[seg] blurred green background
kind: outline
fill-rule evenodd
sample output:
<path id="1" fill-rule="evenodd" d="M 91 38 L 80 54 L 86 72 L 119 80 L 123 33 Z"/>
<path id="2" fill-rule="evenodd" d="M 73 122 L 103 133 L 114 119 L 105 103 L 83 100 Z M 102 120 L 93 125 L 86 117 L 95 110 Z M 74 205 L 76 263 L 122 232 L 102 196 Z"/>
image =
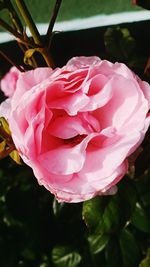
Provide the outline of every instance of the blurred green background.
<path id="1" fill-rule="evenodd" d="M 138 10 L 140 9 L 138 8 L 134 8 L 136 7 L 131 4 L 131 0 L 93 0 L 95 1 L 87 0 L 62 0 L 62 3 L 60 11 L 58 16 L 58 20 L 66 20 L 76 18 L 88 17 L 91 16 L 104 13 L 107 14 L 119 12 Z M 32 12 L 34 19 L 38 22 L 48 22 L 51 10 L 54 5 L 55 1 L 53 0 L 46 0 L 42 1 L 38 0 L 31 1 L 33 0 L 25 0 L 28 5 L 28 6 Z M 37 12 L 39 9 L 40 6 L 40 12 Z"/>
<path id="2" fill-rule="evenodd" d="M 58 21 L 74 19 L 75 18 L 80 18 L 87 17 L 100 14 L 108 14 L 120 12 L 141 10 L 140 9 L 140 8 L 132 5 L 131 0 L 99 0 L 93 0 L 95 1 L 87 0 L 62 0 L 62 3 L 58 17 Z M 26 0 L 25 2 L 30 10 L 33 17 L 36 22 L 45 22 L 45 23 L 49 21 L 50 15 L 55 2 L 54 0 L 46 0 L 42 1 L 38 0 Z M 11 3 L 15 2 L 14 0 Z"/>

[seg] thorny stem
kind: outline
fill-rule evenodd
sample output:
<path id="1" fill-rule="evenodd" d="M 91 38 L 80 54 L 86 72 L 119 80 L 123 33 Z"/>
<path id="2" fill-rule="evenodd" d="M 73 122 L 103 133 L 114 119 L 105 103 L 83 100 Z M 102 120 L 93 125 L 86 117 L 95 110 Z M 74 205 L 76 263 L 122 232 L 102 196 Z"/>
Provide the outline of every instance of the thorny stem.
<path id="1" fill-rule="evenodd" d="M 53 62 L 51 57 L 50 56 L 47 48 L 44 48 L 41 39 L 41 37 L 35 24 L 25 4 L 24 0 L 16 0 L 16 4 L 27 26 L 28 26 L 31 33 L 33 37 L 35 44 L 36 44 L 41 47 L 43 47 L 42 51 L 41 53 L 45 61 L 49 67 L 51 67 L 53 66 Z"/>
<path id="2" fill-rule="evenodd" d="M 25 71 L 22 67 L 18 65 L 8 57 L 5 53 L 0 50 L 0 55 L 13 66 L 14 65 L 20 72 L 24 72 Z"/>
<path id="3" fill-rule="evenodd" d="M 52 33 L 55 22 L 60 8 L 62 0 L 56 0 L 56 1 L 53 11 L 50 21 L 47 32 L 46 37 L 48 44 L 48 48 L 50 48 Z"/>

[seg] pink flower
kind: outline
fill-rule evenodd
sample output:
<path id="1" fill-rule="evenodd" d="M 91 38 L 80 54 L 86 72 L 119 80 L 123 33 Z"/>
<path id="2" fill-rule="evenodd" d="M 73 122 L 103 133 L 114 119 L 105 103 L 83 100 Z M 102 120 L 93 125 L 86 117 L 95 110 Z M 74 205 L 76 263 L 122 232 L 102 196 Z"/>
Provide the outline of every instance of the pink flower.
<path id="1" fill-rule="evenodd" d="M 11 109 L 9 117 L 9 122 L 14 142 L 24 162 L 32 168 L 39 184 L 43 185 L 54 194 L 59 201 L 74 202 L 80 202 L 91 198 L 97 195 L 106 194 L 108 190 L 111 192 L 113 188 L 126 173 L 128 169 L 128 157 L 135 151 L 142 141 L 150 123 L 148 112 L 150 104 L 150 87 L 147 83 L 140 80 L 126 65 L 118 63 L 114 64 L 108 61 L 100 59 L 96 57 L 78 57 L 70 60 L 65 67 L 53 70 L 46 68 L 41 68 L 21 74 L 18 80 L 16 89 L 11 101 Z"/>
<path id="2" fill-rule="evenodd" d="M 12 67 L 10 70 L 4 77 L 1 81 L 0 87 L 1 85 L 1 90 L 4 92 L 5 96 L 10 97 L 13 95 L 16 88 L 16 84 L 19 77 L 20 72 L 16 67 Z"/>

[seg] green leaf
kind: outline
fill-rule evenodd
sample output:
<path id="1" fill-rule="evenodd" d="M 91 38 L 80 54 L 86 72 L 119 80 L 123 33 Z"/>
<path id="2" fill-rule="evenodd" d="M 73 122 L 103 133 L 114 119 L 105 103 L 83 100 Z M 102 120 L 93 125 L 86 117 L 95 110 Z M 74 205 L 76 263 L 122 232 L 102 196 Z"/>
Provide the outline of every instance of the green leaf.
<path id="1" fill-rule="evenodd" d="M 137 203 L 136 206 L 135 210 L 133 214 L 131 222 L 135 227 L 144 232 L 149 233 L 150 233 L 150 219 L 149 215 L 146 211 L 142 206 L 142 205 L 139 204 L 141 203 Z"/>
<path id="2" fill-rule="evenodd" d="M 123 266 L 126 267 L 136 267 L 138 266 L 139 258 L 140 258 L 139 249 L 137 245 L 137 243 L 133 235 L 129 230 L 125 229 L 123 230 L 122 231 L 120 237 L 120 248 L 122 256 Z"/>
<path id="3" fill-rule="evenodd" d="M 130 59 L 131 61 L 131 57 L 134 51 L 135 45 L 135 41 L 133 37 L 130 34 L 129 30 L 126 28 L 114 27 L 116 28 L 108 28 L 105 33 L 104 38 L 104 40 L 107 52 L 112 58 L 112 59 L 120 61 L 127 61 Z"/>
<path id="4" fill-rule="evenodd" d="M 136 178 L 140 178 L 145 172 L 146 170 L 146 173 L 149 168 L 150 156 L 150 148 L 149 150 L 150 144 L 150 128 L 149 128 L 146 134 L 143 142 L 142 145 L 143 150 L 138 157 L 135 162 L 135 176 Z"/>
<path id="5" fill-rule="evenodd" d="M 102 207 L 103 205 L 103 198 L 101 197 L 96 197 L 92 199 L 84 202 L 83 205 L 82 213 L 82 217 L 88 227 L 92 229 L 90 230 L 94 230 L 98 224 L 101 219 L 102 219 L 103 211 Z"/>
<path id="6" fill-rule="evenodd" d="M 19 154 L 17 150 L 14 150 L 9 154 L 10 156 L 17 164 L 22 165 L 22 162 Z"/>
<path id="7" fill-rule="evenodd" d="M 0 1 L 0 11 L 4 9 L 5 7 L 6 9 L 6 7 L 4 3 L 5 2 Z"/>
<path id="8" fill-rule="evenodd" d="M 92 234 L 94 235 L 90 235 L 88 238 L 89 246 L 90 246 L 90 250 L 92 254 L 97 254 L 103 250 L 107 244 L 109 240 L 110 236 L 109 238 L 109 235 L 101 234 Z"/>
<path id="9" fill-rule="evenodd" d="M 3 128 L 7 134 L 11 135 L 11 130 L 10 132 L 9 126 L 7 121 L 4 117 L 0 117 L 0 124 Z"/>
<path id="10" fill-rule="evenodd" d="M 118 191 L 120 202 L 121 207 L 124 212 L 123 213 L 121 217 L 122 221 L 123 224 L 130 219 L 134 211 L 136 205 L 137 199 L 137 194 L 134 183 L 133 181 L 127 178 L 124 178 L 118 185 Z"/>
<path id="11" fill-rule="evenodd" d="M 1 142 L 0 145 L 0 152 L 1 154 L 4 150 L 5 152 L 6 142 L 5 140 Z"/>
<path id="12" fill-rule="evenodd" d="M 150 208 L 150 195 L 149 191 L 150 185 L 150 170 L 147 171 L 137 180 L 135 186 L 136 184 L 136 189 L 138 193 L 139 201 L 139 202 L 143 204 L 141 205 L 145 208 Z M 148 147 L 149 149 L 149 146 Z M 146 159 L 147 161 L 147 158 Z"/>
<path id="13" fill-rule="evenodd" d="M 30 248 L 26 248 L 22 251 L 21 256 L 22 254 L 23 258 L 30 260 L 34 260 L 35 258 L 34 250 L 33 252 Z"/>
<path id="14" fill-rule="evenodd" d="M 122 260 L 121 255 L 119 243 L 117 237 L 118 236 L 112 236 L 112 237 L 108 243 L 108 245 L 106 247 L 105 252 L 105 256 L 107 264 L 107 267 L 125 267 L 122 264 Z"/>
<path id="15" fill-rule="evenodd" d="M 136 241 L 132 233 L 125 229 L 123 229 L 120 233 L 120 235 L 113 235 L 111 239 L 109 241 L 105 249 L 105 257 L 107 262 L 107 266 L 110 267 L 137 267 L 139 262 L 140 255 L 139 254 L 139 249 L 137 245 Z"/>
<path id="16" fill-rule="evenodd" d="M 141 262 L 139 267 L 149 267 L 150 265 L 150 247 L 147 252 L 147 254 L 145 258 L 146 259 L 141 260 L 143 261 Z"/>
<path id="17" fill-rule="evenodd" d="M 47 267 L 51 266 L 47 263 L 42 263 L 42 265 L 41 263 L 39 267 Z"/>
<path id="18" fill-rule="evenodd" d="M 82 213 L 83 219 L 84 219 L 86 224 L 94 234 L 107 234 L 115 232 L 122 228 L 130 218 L 132 211 L 135 206 L 135 200 L 136 198 L 133 192 L 136 191 L 131 189 L 133 189 L 128 182 L 124 182 L 120 187 L 117 194 L 114 196 L 101 197 L 97 197 L 91 200 L 84 202 L 83 207 Z M 124 212 L 122 215 L 122 210 L 124 210 Z M 127 193 L 124 191 L 128 191 Z"/>
<path id="19" fill-rule="evenodd" d="M 31 65 L 32 67 L 32 63 L 30 59 L 33 55 L 35 52 L 42 53 L 43 49 L 44 48 L 39 48 L 41 47 L 37 48 L 33 48 L 29 49 L 25 52 L 24 59 L 24 63 L 28 65 Z"/>
<path id="20" fill-rule="evenodd" d="M 106 232 L 114 231 L 119 225 L 119 219 L 121 212 L 119 205 L 119 202 L 117 196 L 116 197 L 112 197 L 111 201 L 110 201 L 105 209 L 103 216 L 104 228 Z"/>
<path id="21" fill-rule="evenodd" d="M 121 226 L 121 218 L 122 210 L 120 205 L 120 201 L 119 200 L 118 195 L 116 195 L 111 197 L 109 198 L 111 199 L 107 200 L 107 204 L 106 204 L 103 212 L 102 219 L 103 220 L 99 221 L 99 224 L 97 228 L 97 232 L 106 233 L 112 233 L 118 230 Z"/>
<path id="22" fill-rule="evenodd" d="M 72 251 L 71 248 L 70 248 L 66 246 L 57 246 L 59 247 L 55 247 L 52 251 L 52 259 L 55 266 L 60 267 L 74 267 L 78 266 L 81 261 L 81 257 L 79 253 L 75 251 Z"/>

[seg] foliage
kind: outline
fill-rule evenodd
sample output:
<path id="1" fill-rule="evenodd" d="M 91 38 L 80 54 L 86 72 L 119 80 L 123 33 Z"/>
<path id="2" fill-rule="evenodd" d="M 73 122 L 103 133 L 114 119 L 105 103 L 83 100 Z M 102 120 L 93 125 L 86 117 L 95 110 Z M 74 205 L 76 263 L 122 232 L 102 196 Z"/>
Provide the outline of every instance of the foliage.
<path id="1" fill-rule="evenodd" d="M 26 267 L 61 267 L 65 266 L 70 267 L 82 267 L 99 266 L 100 262 L 102 267 L 114 267 L 118 266 L 127 267 L 147 267 L 149 260 L 149 252 L 145 253 L 150 245 L 150 218 L 148 215 L 150 211 L 150 201 L 149 188 L 150 184 L 149 173 L 135 180 L 126 177 L 119 183 L 117 195 L 98 197 L 80 204 L 69 204 L 59 203 L 54 199 L 50 193 L 38 185 L 30 169 L 25 166 L 18 166 L 9 158 L 1 161 L 0 184 L 0 248 L 1 252 L 0 261 L 0 266 L 7 267 L 17 267 L 21 266 Z"/>

